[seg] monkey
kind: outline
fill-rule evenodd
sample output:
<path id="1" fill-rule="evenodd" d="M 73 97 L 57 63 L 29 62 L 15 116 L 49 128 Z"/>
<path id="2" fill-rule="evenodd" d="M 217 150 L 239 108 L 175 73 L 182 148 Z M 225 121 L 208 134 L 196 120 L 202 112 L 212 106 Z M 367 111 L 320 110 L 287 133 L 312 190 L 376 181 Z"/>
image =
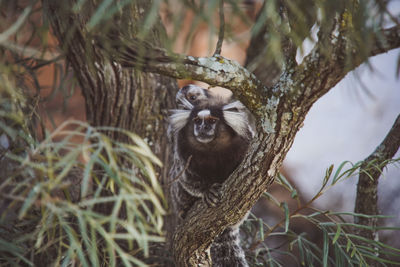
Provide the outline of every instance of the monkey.
<path id="1" fill-rule="evenodd" d="M 199 105 L 201 103 L 208 101 L 208 99 L 212 98 L 210 91 L 203 88 L 195 85 L 194 84 L 190 84 L 181 88 L 176 95 L 176 102 L 179 108 L 191 110 L 195 105 Z"/>
<path id="2" fill-rule="evenodd" d="M 248 149 L 249 143 L 255 134 L 248 122 L 248 115 L 245 111 L 244 105 L 240 102 L 229 99 L 219 99 L 212 95 L 208 95 L 202 87 L 184 87 L 178 92 L 177 99 L 178 105 L 182 104 L 181 109 L 173 110 L 170 118 L 169 133 L 173 135 L 174 145 L 174 162 L 170 173 L 171 177 L 176 178 L 171 185 L 172 206 L 175 214 L 181 219 L 185 218 L 187 213 L 197 200 L 201 199 L 208 205 L 215 206 L 221 198 L 221 188 L 223 183 L 242 161 Z M 212 267 L 226 267 L 231 266 L 244 267 L 248 266 L 242 249 L 239 244 L 239 224 L 226 229 L 215 239 L 211 247 Z M 196 96 L 191 98 L 192 94 Z"/>
<path id="3" fill-rule="evenodd" d="M 223 97 L 218 95 L 214 92 L 193 84 L 189 84 L 181 88 L 178 92 L 176 96 L 176 102 L 179 108 L 184 109 L 191 109 L 195 106 L 209 105 L 213 103 L 216 104 L 223 102 Z M 232 98 L 228 97 L 225 101 L 230 102 Z"/>

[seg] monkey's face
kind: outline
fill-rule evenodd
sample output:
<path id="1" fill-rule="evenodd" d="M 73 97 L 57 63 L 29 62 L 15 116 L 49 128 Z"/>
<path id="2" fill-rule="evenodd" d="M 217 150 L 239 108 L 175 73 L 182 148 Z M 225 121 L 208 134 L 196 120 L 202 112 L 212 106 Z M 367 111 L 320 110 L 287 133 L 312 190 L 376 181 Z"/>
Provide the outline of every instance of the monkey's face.
<path id="1" fill-rule="evenodd" d="M 187 92 L 186 99 L 193 104 L 197 104 L 202 101 L 205 101 L 209 98 L 204 90 L 204 89 L 199 88 L 201 89 L 198 89 Z"/>
<path id="2" fill-rule="evenodd" d="M 197 105 L 201 103 L 205 103 L 208 99 L 209 98 L 208 91 L 205 89 L 195 85 L 187 85 L 180 89 L 176 96 L 176 103 L 183 108 L 190 109 L 194 106 L 192 105 Z"/>
<path id="3" fill-rule="evenodd" d="M 197 113 L 197 114 L 193 119 L 193 133 L 195 138 L 198 142 L 206 144 L 213 141 L 214 140 L 216 136 L 216 132 L 219 120 L 219 118 L 212 116 L 209 110 L 202 110 Z"/>

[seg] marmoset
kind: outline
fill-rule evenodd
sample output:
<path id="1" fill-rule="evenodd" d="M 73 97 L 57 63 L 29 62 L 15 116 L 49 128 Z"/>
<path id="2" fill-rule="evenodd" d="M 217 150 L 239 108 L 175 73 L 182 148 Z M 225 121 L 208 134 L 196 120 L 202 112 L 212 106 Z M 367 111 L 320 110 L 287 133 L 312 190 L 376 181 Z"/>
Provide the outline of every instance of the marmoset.
<path id="1" fill-rule="evenodd" d="M 243 104 L 230 98 L 221 98 L 198 86 L 190 85 L 182 88 L 178 93 L 176 98 L 178 106 L 182 109 L 173 110 L 169 122 L 169 132 L 174 143 L 174 162 L 170 174 L 173 180 L 171 187 L 172 206 L 175 214 L 184 219 L 189 210 L 197 200 L 202 199 L 207 205 L 216 205 L 221 197 L 221 187 L 224 182 L 242 161 L 247 152 L 250 140 L 254 137 L 254 132 L 249 122 L 249 115 Z M 239 224 L 228 228 L 216 238 L 211 246 L 212 267 L 236 267 L 248 266 L 242 249 L 239 244 Z"/>

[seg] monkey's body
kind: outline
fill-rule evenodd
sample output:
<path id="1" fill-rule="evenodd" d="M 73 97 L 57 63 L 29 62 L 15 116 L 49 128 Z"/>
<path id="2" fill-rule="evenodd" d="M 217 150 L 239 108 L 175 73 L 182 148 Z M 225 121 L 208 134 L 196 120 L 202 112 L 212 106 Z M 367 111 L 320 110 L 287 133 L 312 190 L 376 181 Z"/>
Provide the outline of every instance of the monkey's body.
<path id="1" fill-rule="evenodd" d="M 221 185 L 239 165 L 246 154 L 252 134 L 250 127 L 247 122 L 247 116 L 242 109 L 243 105 L 238 101 L 230 103 L 216 101 L 214 97 L 210 102 L 205 98 L 192 106 L 185 105 L 189 110 L 176 110 L 170 121 L 170 131 L 173 135 L 175 144 L 174 149 L 174 163 L 171 173 L 172 179 L 179 177 L 172 185 L 171 190 L 174 212 L 182 219 L 186 218 L 187 213 L 196 201 L 202 199 L 209 205 L 216 205 L 221 197 Z M 227 228 L 221 235 L 216 238 L 211 248 L 211 255 L 214 267 L 242 267 L 247 266 L 243 251 L 239 245 L 238 225 L 231 228 Z M 204 92 L 203 96 L 208 96 Z"/>
<path id="2" fill-rule="evenodd" d="M 218 122 L 221 124 L 215 138 L 211 142 L 205 143 L 198 142 L 193 135 L 193 122 L 189 121 L 185 127 L 179 132 L 176 139 L 178 156 L 179 165 L 188 166 L 185 170 L 178 181 L 178 187 L 183 187 L 185 192 L 179 195 L 174 201 L 178 206 L 176 207 L 182 217 L 198 198 L 202 198 L 210 189 L 222 184 L 236 168 L 239 165 L 247 151 L 249 141 L 244 137 L 240 136 L 224 122 Z M 192 113 L 199 112 L 195 108 Z M 188 197 L 185 193 L 189 193 Z"/>

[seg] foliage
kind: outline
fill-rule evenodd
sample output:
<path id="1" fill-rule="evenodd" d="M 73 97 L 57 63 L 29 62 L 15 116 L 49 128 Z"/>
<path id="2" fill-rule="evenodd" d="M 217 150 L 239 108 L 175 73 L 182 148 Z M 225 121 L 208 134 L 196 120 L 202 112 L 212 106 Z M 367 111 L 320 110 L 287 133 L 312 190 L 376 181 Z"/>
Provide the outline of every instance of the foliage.
<path id="1" fill-rule="evenodd" d="M 266 192 L 264 198 L 271 204 L 281 209 L 283 218 L 273 225 L 268 224 L 253 214 L 242 227 L 244 234 L 244 240 L 247 248 L 247 257 L 254 266 L 284 266 L 290 262 L 303 266 L 368 266 L 368 259 L 372 259 L 379 266 L 389 266 L 400 265 L 400 249 L 376 240 L 370 240 L 358 235 L 354 234 L 356 229 L 370 229 L 375 231 L 386 230 L 396 231 L 400 235 L 400 227 L 386 227 L 382 226 L 374 227 L 353 223 L 355 217 L 371 217 L 382 220 L 391 216 L 377 215 L 367 215 L 350 212 L 326 211 L 315 208 L 312 204 L 328 190 L 343 180 L 358 176 L 362 162 L 353 163 L 345 161 L 333 172 L 335 166 L 331 165 L 327 170 L 321 188 L 308 202 L 302 203 L 300 195 L 293 185 L 281 174 L 277 178 L 277 182 L 288 191 L 290 195 L 297 203 L 297 208 L 290 211 L 286 202 L 280 202 L 272 195 Z M 312 226 L 311 232 L 297 232 L 292 225 L 310 222 Z M 322 241 L 313 239 L 313 231 L 322 236 Z M 398 163 L 400 158 L 390 160 L 391 164 Z M 379 166 L 370 166 L 370 168 L 379 168 Z M 271 243 L 271 239 L 277 241 Z"/>
<path id="2" fill-rule="evenodd" d="M 7 173 L 1 172 L 0 182 L 1 206 L 0 233 L 0 263 L 16 266 L 24 264 L 32 266 L 38 263 L 67 266 L 76 263 L 83 266 L 115 266 L 121 262 L 125 266 L 146 266 L 140 258 L 148 256 L 150 243 L 164 241 L 162 229 L 166 205 L 153 163 L 161 167 L 161 162 L 157 159 L 143 140 L 126 130 L 102 127 L 95 128 L 78 121 L 66 121 L 40 143 L 35 142 L 24 129 L 25 118 L 23 113 L 16 110 L 10 111 L 10 98 L 16 100 L 15 96 L 7 93 L 15 93 L 17 89 L 2 87 L 2 98 L 0 102 L 0 135 L 3 139 L 1 162 L 8 160 L 14 162 L 13 166 L 7 165 Z M 126 135 L 130 141 L 124 143 L 116 142 L 108 137 L 104 132 L 116 132 Z M 112 212 L 108 215 L 101 212 L 100 205 L 107 205 Z M 13 144 L 19 138 L 26 147 L 17 147 Z M 4 83 L 5 77 L 1 76 Z"/>
<path id="3" fill-rule="evenodd" d="M 395 1 L 368 0 L 362 1 L 349 1 L 345 0 L 335 1 L 304 0 L 290 1 L 271 0 L 261 1 L 246 1 L 224 0 L 225 24 L 225 35 L 224 42 L 230 44 L 237 43 L 245 47 L 250 36 L 264 35 L 266 44 L 260 39 L 255 39 L 264 47 L 251 62 L 247 61 L 247 68 L 252 72 L 258 65 L 273 61 L 279 64 L 285 60 L 287 51 L 285 46 L 288 39 L 299 49 L 300 54 L 305 54 L 308 48 L 306 43 L 313 44 L 324 35 L 328 35 L 332 32 L 336 35 L 340 34 L 350 42 L 345 48 L 349 65 L 354 58 L 351 50 L 357 47 L 359 57 L 366 58 L 370 51 L 373 40 L 373 34 L 378 32 L 379 37 L 385 42 L 379 32 L 379 28 L 399 24 L 398 17 L 391 12 L 391 7 Z M 165 0 L 163 1 L 154 1 L 152 10 L 161 7 L 163 12 L 163 20 L 167 28 L 169 36 L 164 45 L 172 49 L 176 43 L 183 42 L 184 51 L 189 50 L 191 45 L 197 45 L 198 41 L 205 43 L 208 47 L 208 55 L 212 54 L 216 45 L 220 22 L 218 18 L 219 0 L 180 1 L 176 0 Z M 196 35 L 203 26 L 208 28 L 208 37 L 206 41 L 196 39 Z M 154 12 L 148 12 L 143 22 L 145 24 L 149 22 L 154 23 Z M 139 36 L 145 36 L 150 26 L 139 27 Z M 188 14 L 195 14 L 185 27 L 181 27 L 183 20 L 187 19 Z M 322 47 L 322 52 L 331 53 L 331 46 Z M 334 30 L 336 21 L 342 21 L 340 26 Z M 316 34 L 317 30 L 321 30 L 318 37 Z"/>

